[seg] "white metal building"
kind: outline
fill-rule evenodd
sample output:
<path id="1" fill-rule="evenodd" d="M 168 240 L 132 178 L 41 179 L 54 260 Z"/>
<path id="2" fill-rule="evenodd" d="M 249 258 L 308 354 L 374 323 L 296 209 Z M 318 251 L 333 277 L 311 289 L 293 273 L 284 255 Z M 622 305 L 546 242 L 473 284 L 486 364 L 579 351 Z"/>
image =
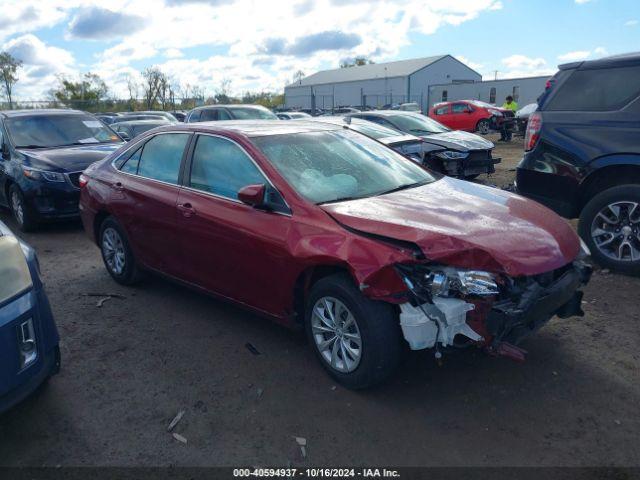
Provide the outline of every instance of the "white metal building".
<path id="1" fill-rule="evenodd" d="M 499 106 L 503 104 L 507 96 L 511 94 L 520 107 L 536 102 L 537 98 L 543 93 L 549 76 L 540 76 L 536 77 L 529 77 L 465 83 L 449 83 L 429 86 L 428 101 L 429 108 L 437 102 L 463 100 L 479 100 Z"/>
<path id="2" fill-rule="evenodd" d="M 365 106 L 381 107 L 387 104 L 410 102 L 417 102 L 424 110 L 428 105 L 429 85 L 481 81 L 480 74 L 450 55 L 440 55 L 431 57 L 335 69 L 318 72 L 285 87 L 285 104 L 286 108 L 305 109 L 317 108 L 326 109 L 342 106 Z"/>

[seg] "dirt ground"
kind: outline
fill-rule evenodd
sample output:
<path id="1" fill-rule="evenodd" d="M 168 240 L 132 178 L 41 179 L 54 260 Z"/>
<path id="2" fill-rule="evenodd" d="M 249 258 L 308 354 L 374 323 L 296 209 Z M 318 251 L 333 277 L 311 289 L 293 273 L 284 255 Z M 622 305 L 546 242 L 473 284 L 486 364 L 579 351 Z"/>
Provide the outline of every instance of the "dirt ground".
<path id="1" fill-rule="evenodd" d="M 32 398 L 0 418 L 0 465 L 199 466 L 273 465 L 518 466 L 640 466 L 640 389 L 638 307 L 639 279 L 597 271 L 585 292 L 585 318 L 556 319 L 523 345 L 530 353 L 525 364 L 487 357 L 472 349 L 445 358 L 444 366 L 438 367 L 429 353 L 413 352 L 391 382 L 372 391 L 352 392 L 336 386 L 316 362 L 301 333 L 289 331 L 245 311 L 153 277 L 134 289 L 115 285 L 104 269 L 97 248 L 90 243 L 77 223 L 53 226 L 23 237 L 37 249 L 62 340 L 63 371 Z M 498 145 L 496 153 L 504 158 L 495 175 L 479 181 L 503 186 L 513 181 L 515 167 L 523 151 L 520 138 L 509 145 Z M 175 430 L 189 441 L 184 445 L 167 433 L 167 425 L 181 409 L 187 411 Z M 126 298 L 106 301 L 101 309 L 87 293 L 118 293 Z M 307 458 L 303 458 L 294 436 L 307 438 Z M 6 211 L 0 218 L 16 229 Z M 246 347 L 247 342 L 256 347 L 258 356 Z"/>

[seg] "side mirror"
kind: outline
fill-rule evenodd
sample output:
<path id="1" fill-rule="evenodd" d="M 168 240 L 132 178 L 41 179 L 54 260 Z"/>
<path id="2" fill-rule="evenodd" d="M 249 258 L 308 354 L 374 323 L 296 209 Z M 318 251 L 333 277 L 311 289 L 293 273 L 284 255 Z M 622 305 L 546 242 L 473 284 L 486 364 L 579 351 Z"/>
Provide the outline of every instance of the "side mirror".
<path id="1" fill-rule="evenodd" d="M 131 138 L 128 133 L 124 132 L 119 132 L 118 135 L 126 142 L 130 141 L 131 139 Z"/>
<path id="2" fill-rule="evenodd" d="M 264 184 L 256 184 L 252 185 L 249 185 L 242 188 L 238 191 L 238 199 L 242 202 L 253 207 L 259 207 L 263 205 L 265 196 L 266 188 Z"/>

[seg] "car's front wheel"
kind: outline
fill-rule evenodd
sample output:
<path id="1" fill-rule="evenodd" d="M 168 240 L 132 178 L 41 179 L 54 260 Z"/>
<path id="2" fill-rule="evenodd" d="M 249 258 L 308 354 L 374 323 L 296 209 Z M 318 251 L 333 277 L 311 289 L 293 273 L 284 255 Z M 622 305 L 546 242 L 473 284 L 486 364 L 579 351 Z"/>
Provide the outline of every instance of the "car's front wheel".
<path id="1" fill-rule="evenodd" d="M 579 227 L 579 233 L 591 251 L 592 257 L 601 265 L 624 273 L 635 274 L 640 274 L 640 185 L 623 185 L 608 189 L 600 193 L 590 200 L 584 208 L 580 216 Z"/>
<path id="2" fill-rule="evenodd" d="M 24 195 L 18 185 L 13 184 L 9 190 L 9 197 L 11 210 L 16 221 L 19 227 L 22 231 L 27 232 L 35 230 L 37 226 L 37 222 L 35 216 L 35 214 L 32 209 L 25 200 Z"/>
<path id="3" fill-rule="evenodd" d="M 130 285 L 136 283 L 140 278 L 140 273 L 135 259 L 124 230 L 113 217 L 109 217 L 101 223 L 99 238 L 99 244 L 105 266 L 108 272 L 116 282 L 125 285 Z"/>
<path id="4" fill-rule="evenodd" d="M 394 372 L 401 358 L 402 344 L 398 315 L 392 305 L 366 298 L 355 286 L 350 277 L 345 274 L 336 274 L 321 279 L 312 287 L 306 306 L 305 325 L 308 339 L 321 363 L 331 376 L 344 386 L 354 389 L 361 389 L 383 382 Z"/>

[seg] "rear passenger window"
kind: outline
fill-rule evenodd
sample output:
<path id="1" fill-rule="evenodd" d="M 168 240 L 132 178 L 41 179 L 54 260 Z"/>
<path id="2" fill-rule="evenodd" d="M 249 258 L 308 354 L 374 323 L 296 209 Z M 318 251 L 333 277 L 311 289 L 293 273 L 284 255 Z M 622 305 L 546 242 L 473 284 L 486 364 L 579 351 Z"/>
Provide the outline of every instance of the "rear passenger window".
<path id="1" fill-rule="evenodd" d="M 206 109 L 201 111 L 200 120 L 201 122 L 214 121 L 218 120 L 218 110 L 214 109 Z"/>
<path id="2" fill-rule="evenodd" d="M 442 106 L 444 107 L 440 107 L 435 110 L 435 115 L 443 115 L 447 113 L 448 111 L 448 106 Z"/>
<path id="3" fill-rule="evenodd" d="M 237 193 L 243 187 L 253 184 L 267 184 L 267 181 L 245 152 L 236 144 L 224 138 L 204 135 L 198 137 L 197 143 L 193 155 L 190 179 L 190 186 L 195 189 L 234 199 L 237 199 Z"/>
<path id="4" fill-rule="evenodd" d="M 142 153 L 139 160 L 138 175 L 148 178 L 161 181 L 168 183 L 177 184 L 178 180 L 181 162 L 184 150 L 189 138 L 189 134 L 179 133 L 172 133 L 170 134 L 160 134 L 153 137 L 143 146 Z"/>
<path id="5" fill-rule="evenodd" d="M 140 159 L 142 151 L 142 148 L 139 148 L 126 162 L 121 168 L 120 170 L 126 173 L 137 174 Z"/>
<path id="6" fill-rule="evenodd" d="M 640 84 L 637 80 L 640 76 L 640 66 L 584 70 L 576 70 L 564 83 L 550 101 L 545 110 L 558 111 L 612 111 L 621 109 L 640 95 Z"/>

